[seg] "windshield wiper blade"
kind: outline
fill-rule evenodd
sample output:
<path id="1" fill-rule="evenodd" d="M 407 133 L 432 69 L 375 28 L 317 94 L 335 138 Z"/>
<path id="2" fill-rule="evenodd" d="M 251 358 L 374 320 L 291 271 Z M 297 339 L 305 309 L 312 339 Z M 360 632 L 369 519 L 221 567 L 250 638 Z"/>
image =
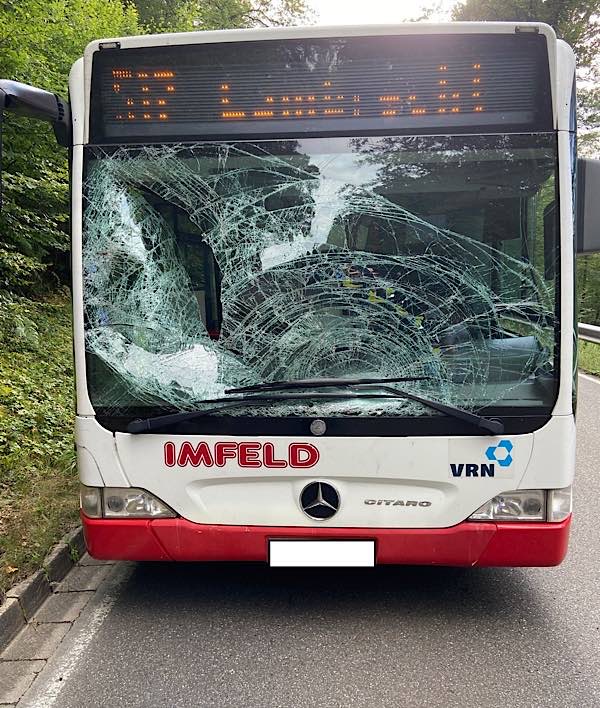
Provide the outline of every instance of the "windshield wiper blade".
<path id="1" fill-rule="evenodd" d="M 229 389 L 225 389 L 225 394 L 246 393 L 263 391 L 289 390 L 310 388 L 341 387 L 358 385 L 412 382 L 431 379 L 431 377 L 425 376 L 410 376 L 412 377 L 388 378 L 327 378 L 282 380 L 270 382 L 264 382 L 257 384 Z"/>
<path id="2" fill-rule="evenodd" d="M 370 385 L 377 385 L 381 389 L 398 397 L 413 401 L 437 411 L 471 424 L 494 435 L 501 435 L 504 431 L 504 425 L 501 421 L 484 417 L 453 405 L 447 404 L 399 389 L 394 387 L 380 384 L 426 380 L 430 380 L 430 377 L 424 376 L 420 377 L 407 377 L 394 379 L 386 378 L 338 378 L 304 379 L 287 381 L 266 382 L 252 386 L 242 387 L 225 390 L 226 394 L 251 392 L 256 391 L 306 389 L 310 388 L 347 387 Z"/>
<path id="3" fill-rule="evenodd" d="M 397 399 L 398 395 L 390 393 L 383 393 L 365 392 L 325 393 L 314 392 L 308 393 L 252 395 L 247 397 L 206 399 L 202 404 L 219 404 L 208 408 L 163 415 L 144 419 L 135 419 L 128 424 L 127 431 L 134 434 L 150 432 L 206 415 L 211 415 L 220 411 L 250 404 L 267 405 L 277 401 L 300 400 L 342 400 L 363 398 L 374 399 Z"/>

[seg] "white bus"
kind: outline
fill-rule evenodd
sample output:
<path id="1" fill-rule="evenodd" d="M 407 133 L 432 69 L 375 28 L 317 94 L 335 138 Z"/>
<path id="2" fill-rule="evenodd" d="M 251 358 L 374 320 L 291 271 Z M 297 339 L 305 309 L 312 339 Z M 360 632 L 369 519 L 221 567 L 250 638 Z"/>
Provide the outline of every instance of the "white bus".
<path id="1" fill-rule="evenodd" d="M 589 161 L 580 166 L 579 212 L 575 203 L 575 62 L 572 50 L 546 24 L 460 23 L 386 26 L 285 28 L 128 37 L 92 42 L 71 69 L 68 103 L 52 94 L 9 81 L 0 83 L 5 108 L 54 122 L 59 140 L 71 148 L 73 312 L 77 399 L 76 439 L 81 491 L 81 515 L 89 552 L 95 558 L 139 560 L 246 560 L 282 565 L 342 565 L 405 564 L 547 566 L 559 564 L 567 552 L 575 458 L 574 224 L 578 217 L 581 248 L 590 248 L 591 201 L 586 215 L 582 195 L 597 183 L 597 167 Z"/>

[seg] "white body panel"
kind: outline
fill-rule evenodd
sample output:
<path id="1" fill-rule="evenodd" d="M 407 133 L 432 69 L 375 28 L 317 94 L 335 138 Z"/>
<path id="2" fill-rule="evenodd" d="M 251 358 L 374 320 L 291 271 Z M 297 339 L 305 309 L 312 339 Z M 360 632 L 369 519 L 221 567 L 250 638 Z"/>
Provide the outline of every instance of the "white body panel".
<path id="1" fill-rule="evenodd" d="M 555 121 L 558 128 L 561 241 L 561 281 L 560 388 L 551 420 L 541 430 L 525 435 L 504 435 L 513 444 L 513 463 L 507 467 L 496 466 L 494 477 L 453 477 L 450 464 L 487 463 L 486 450 L 501 440 L 490 436 L 457 437 L 287 438 L 252 438 L 255 443 L 272 442 L 282 456 L 291 442 L 309 443 L 319 448 L 319 462 L 309 469 L 248 469 L 229 459 L 223 467 L 166 466 L 164 459 L 163 443 L 189 441 L 193 446 L 226 441 L 243 442 L 250 438 L 219 436 L 179 436 L 114 434 L 97 424 L 87 390 L 83 336 L 82 243 L 82 191 L 83 145 L 87 142 L 92 58 L 100 42 L 92 42 L 71 72 L 70 88 L 74 125 L 74 144 L 72 172 L 72 205 L 74 334 L 77 387 L 77 439 L 80 476 L 84 484 L 95 486 L 134 486 L 150 490 L 187 520 L 202 523 L 255 525 L 361 527 L 448 527 L 460 522 L 497 493 L 517 489 L 567 487 L 573 480 L 575 437 L 572 409 L 573 355 L 573 239 L 569 115 L 574 69 L 573 50 L 557 40 L 550 26 L 531 24 L 547 37 Z M 524 23 L 458 23 L 442 25 L 409 24 L 393 26 L 284 28 L 119 38 L 122 48 L 208 42 L 231 42 L 256 39 L 429 33 L 512 33 Z M 315 521 L 305 516 L 299 505 L 299 495 L 306 482 L 319 479 L 331 482 L 341 494 L 340 512 L 330 521 Z M 426 502 L 430 505 L 385 504 L 386 500 Z"/>
<path id="2" fill-rule="evenodd" d="M 85 93 L 83 89 L 84 79 L 84 60 L 80 59 L 73 65 L 69 79 L 69 90 L 73 129 L 73 148 L 71 168 L 71 225 L 72 239 L 71 250 L 73 313 L 73 329 L 76 382 L 76 401 L 78 415 L 93 415 L 94 411 L 88 394 L 85 358 L 83 304 L 82 241 L 82 188 L 83 166 L 83 145 L 85 129 Z"/>
<path id="3" fill-rule="evenodd" d="M 185 436 L 111 434 L 93 420 L 80 418 L 77 425 L 78 450 L 86 452 L 80 459 L 80 473 L 85 484 L 96 486 L 131 486 L 149 489 L 186 519 L 199 523 L 256 525 L 360 527 L 449 527 L 463 520 L 496 494 L 513 489 L 560 488 L 572 483 L 575 448 L 574 422 L 572 416 L 555 416 L 544 427 L 532 434 L 504 436 L 385 438 L 249 438 L 221 436 Z M 284 459 L 290 442 L 309 443 L 319 449 L 319 462 L 308 470 L 241 467 L 235 460 L 227 460 L 223 466 L 166 466 L 164 456 L 164 442 L 174 442 L 179 447 L 185 440 L 195 447 L 203 441 L 213 450 L 215 442 L 274 442 L 276 457 Z M 313 521 L 303 514 L 298 502 L 301 490 L 309 482 L 316 479 L 328 481 L 337 488 L 343 501 L 339 513 L 330 521 Z M 494 476 L 453 476 L 450 464 L 487 463 L 486 449 L 502 440 L 511 440 L 513 462 L 508 468 L 495 464 Z M 405 502 L 401 504 L 385 504 L 388 500 Z M 95 468 L 90 464 L 90 457 L 97 462 Z"/>
<path id="4" fill-rule="evenodd" d="M 561 323 L 560 342 L 561 364 L 559 394 L 553 411 L 554 415 L 569 415 L 572 411 L 572 389 L 573 385 L 574 347 L 577 336 L 576 324 L 574 320 L 574 250 L 571 154 L 570 156 L 571 137 L 568 131 L 558 131 L 558 138 L 561 248 L 560 258 L 561 270 Z"/>

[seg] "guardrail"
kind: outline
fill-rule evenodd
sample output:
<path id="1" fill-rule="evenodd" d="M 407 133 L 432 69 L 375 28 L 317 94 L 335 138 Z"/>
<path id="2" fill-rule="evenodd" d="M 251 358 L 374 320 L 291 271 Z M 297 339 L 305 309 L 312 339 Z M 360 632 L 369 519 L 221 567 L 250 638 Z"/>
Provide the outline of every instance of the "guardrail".
<path id="1" fill-rule="evenodd" d="M 593 342 L 600 345 L 600 327 L 592 325 L 580 323 L 578 325 L 578 335 L 582 340 Z"/>

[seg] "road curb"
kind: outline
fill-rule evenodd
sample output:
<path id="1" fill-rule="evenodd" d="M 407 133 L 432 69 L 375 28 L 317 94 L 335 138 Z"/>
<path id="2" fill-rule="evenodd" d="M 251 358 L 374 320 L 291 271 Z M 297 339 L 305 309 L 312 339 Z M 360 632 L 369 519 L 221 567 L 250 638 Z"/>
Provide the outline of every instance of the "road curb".
<path id="1" fill-rule="evenodd" d="M 4 650 L 8 644 L 26 624 L 25 618 L 18 601 L 13 598 L 7 598 L 0 606 L 0 653 Z"/>
<path id="2" fill-rule="evenodd" d="M 20 630 L 25 626 L 42 604 L 53 593 L 53 584 L 57 583 L 65 578 L 85 551 L 85 544 L 82 527 L 78 527 L 64 536 L 61 540 L 50 552 L 43 561 L 42 569 L 35 572 L 26 579 L 7 591 L 5 600 L 0 606 L 0 653 L 4 650 Z"/>
<path id="3" fill-rule="evenodd" d="M 38 570 L 25 580 L 15 586 L 7 591 L 6 596 L 13 599 L 17 600 L 19 604 L 26 621 L 30 620 L 35 612 L 46 598 L 51 594 L 52 590 L 51 586 L 45 574 L 42 570 Z"/>

